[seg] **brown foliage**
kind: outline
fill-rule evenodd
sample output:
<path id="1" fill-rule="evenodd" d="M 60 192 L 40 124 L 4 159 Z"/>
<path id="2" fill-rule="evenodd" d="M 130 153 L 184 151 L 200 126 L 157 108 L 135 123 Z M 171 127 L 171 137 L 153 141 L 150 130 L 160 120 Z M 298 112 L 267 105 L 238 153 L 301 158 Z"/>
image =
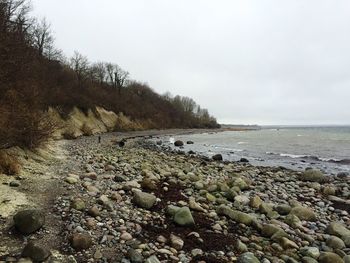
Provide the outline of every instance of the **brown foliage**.
<path id="1" fill-rule="evenodd" d="M 0 173 L 3 173 L 9 175 L 15 175 L 19 174 L 20 170 L 20 166 L 19 162 L 17 158 L 7 153 L 3 150 L 0 150 Z"/>

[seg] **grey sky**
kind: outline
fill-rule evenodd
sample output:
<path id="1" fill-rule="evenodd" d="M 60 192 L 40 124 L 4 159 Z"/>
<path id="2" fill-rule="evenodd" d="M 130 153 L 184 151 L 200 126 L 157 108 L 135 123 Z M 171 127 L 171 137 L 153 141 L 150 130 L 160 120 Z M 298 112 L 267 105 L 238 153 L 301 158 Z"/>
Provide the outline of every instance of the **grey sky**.
<path id="1" fill-rule="evenodd" d="M 115 62 L 130 72 L 133 78 L 146 82 L 159 93 L 169 92 L 194 98 L 200 105 L 207 108 L 221 123 L 268 124 L 350 124 L 350 1 L 344 0 L 171 0 L 32 0 L 35 15 L 44 16 L 50 21 L 56 37 L 56 45 L 63 50 L 66 55 L 71 55 L 75 49 L 85 55 L 92 61 L 108 61 Z"/>

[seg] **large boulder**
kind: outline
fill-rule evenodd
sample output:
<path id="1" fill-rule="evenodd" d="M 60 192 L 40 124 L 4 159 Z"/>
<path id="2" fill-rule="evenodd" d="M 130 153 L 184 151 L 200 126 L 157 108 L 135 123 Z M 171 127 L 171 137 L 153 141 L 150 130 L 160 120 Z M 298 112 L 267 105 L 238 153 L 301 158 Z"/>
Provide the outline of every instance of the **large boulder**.
<path id="1" fill-rule="evenodd" d="M 345 248 L 345 244 L 343 240 L 336 236 L 331 236 L 326 240 L 326 244 L 329 248 L 330 247 L 334 249 L 341 249 Z"/>
<path id="2" fill-rule="evenodd" d="M 326 229 L 326 233 L 332 235 L 340 237 L 345 236 L 350 236 L 350 230 L 346 228 L 343 224 L 335 222 L 331 222 Z"/>
<path id="3" fill-rule="evenodd" d="M 320 170 L 314 169 L 306 169 L 300 176 L 300 180 L 305 181 L 316 182 L 320 183 L 325 182 L 327 178 Z"/>
<path id="4" fill-rule="evenodd" d="M 22 253 L 22 257 L 31 259 L 35 262 L 42 262 L 46 260 L 51 254 L 50 249 L 49 251 L 46 247 L 36 244 L 32 241 L 25 246 L 25 247 Z"/>
<path id="5" fill-rule="evenodd" d="M 183 207 L 179 209 L 178 209 L 175 214 L 174 217 L 174 222 L 179 225 L 183 226 L 187 226 L 194 225 L 195 223 L 189 208 L 187 207 Z"/>
<path id="6" fill-rule="evenodd" d="M 254 217 L 250 215 L 240 211 L 231 209 L 227 206 L 223 205 L 220 205 L 217 210 L 217 213 L 220 215 L 224 215 L 239 223 L 241 223 L 247 225 L 251 225 L 254 218 Z"/>
<path id="7" fill-rule="evenodd" d="M 344 263 L 343 259 L 338 255 L 332 252 L 322 252 L 318 260 L 319 263 Z"/>
<path id="8" fill-rule="evenodd" d="M 223 159 L 222 155 L 220 154 L 216 154 L 212 156 L 212 159 L 216 161 L 222 161 Z"/>
<path id="9" fill-rule="evenodd" d="M 309 221 L 316 221 L 316 215 L 312 209 L 302 206 L 297 206 L 293 208 L 292 209 L 289 214 L 297 216 L 299 219 Z"/>
<path id="10" fill-rule="evenodd" d="M 153 207 L 153 206 L 156 202 L 156 197 L 152 194 L 147 193 L 139 191 L 136 191 L 134 192 L 133 203 L 142 208 L 149 209 Z"/>
<path id="11" fill-rule="evenodd" d="M 183 141 L 179 140 L 178 140 L 174 142 L 174 144 L 176 147 L 180 147 L 184 145 Z"/>
<path id="12" fill-rule="evenodd" d="M 44 225 L 45 221 L 45 216 L 43 212 L 43 211 L 35 209 L 31 209 L 29 210 L 24 210 L 19 212 L 13 217 L 14 221 L 15 228 L 20 232 L 23 234 L 27 235 L 32 233 L 38 230 Z"/>

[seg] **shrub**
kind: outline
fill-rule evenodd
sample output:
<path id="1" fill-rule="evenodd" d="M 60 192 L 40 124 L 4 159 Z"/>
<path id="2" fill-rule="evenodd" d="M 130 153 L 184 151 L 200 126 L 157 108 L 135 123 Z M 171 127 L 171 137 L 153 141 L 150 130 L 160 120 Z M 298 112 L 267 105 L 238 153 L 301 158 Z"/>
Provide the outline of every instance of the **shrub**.
<path id="1" fill-rule="evenodd" d="M 11 155 L 10 155 L 3 150 L 1 150 L 0 153 L 0 173 L 4 173 L 10 175 L 15 175 L 19 174 L 20 170 L 20 166 L 19 162 L 17 158 Z"/>

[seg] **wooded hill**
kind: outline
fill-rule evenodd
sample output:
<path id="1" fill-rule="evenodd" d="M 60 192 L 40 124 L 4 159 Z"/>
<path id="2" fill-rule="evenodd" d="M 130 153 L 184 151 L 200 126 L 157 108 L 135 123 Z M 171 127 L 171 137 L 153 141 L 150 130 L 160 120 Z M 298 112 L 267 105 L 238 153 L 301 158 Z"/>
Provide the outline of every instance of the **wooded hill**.
<path id="1" fill-rule="evenodd" d="M 117 113 L 122 113 L 131 119 L 143 123 L 142 128 L 146 129 L 155 128 L 213 128 L 218 127 L 215 118 L 211 117 L 206 109 L 202 109 L 190 98 L 177 96 L 159 95 L 146 84 L 137 82 L 129 77 L 129 73 L 121 68 L 117 64 L 102 62 L 90 63 L 86 57 L 76 52 L 72 58 L 67 59 L 54 45 L 54 37 L 51 32 L 49 24 L 45 19 L 40 21 L 29 16 L 30 6 L 28 0 L 0 0 L 0 149 L 15 146 L 34 148 L 47 139 L 55 128 L 55 124 L 50 119 L 47 113 L 49 107 L 55 108 L 64 119 L 75 106 L 85 112 L 98 106 Z"/>

